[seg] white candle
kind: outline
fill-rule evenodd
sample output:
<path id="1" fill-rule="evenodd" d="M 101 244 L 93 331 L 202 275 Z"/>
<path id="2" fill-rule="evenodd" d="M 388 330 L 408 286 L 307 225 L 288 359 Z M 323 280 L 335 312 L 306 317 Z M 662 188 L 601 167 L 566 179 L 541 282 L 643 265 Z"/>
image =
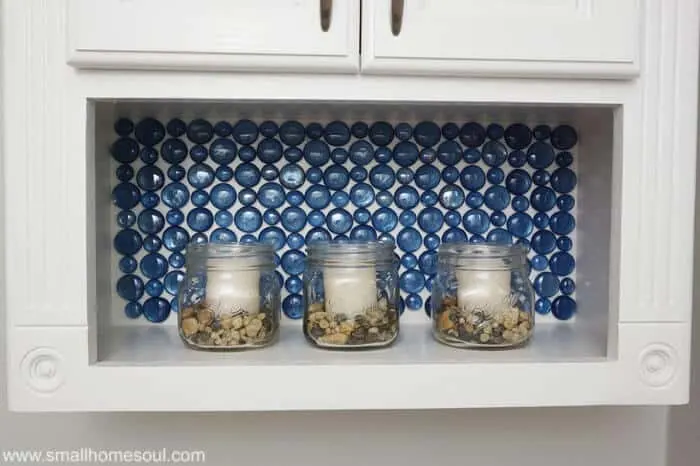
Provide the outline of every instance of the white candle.
<path id="1" fill-rule="evenodd" d="M 471 310 L 475 308 L 480 308 L 487 309 L 491 311 L 498 311 L 509 305 L 509 301 L 511 289 L 511 274 L 510 270 L 461 270 L 457 269 L 456 274 L 458 285 L 458 293 L 457 298 L 459 307 Z"/>
<path id="2" fill-rule="evenodd" d="M 324 268 L 323 273 L 325 304 L 326 312 L 345 314 L 349 317 L 362 313 L 368 308 L 377 306 L 376 273 L 374 267 L 364 265 L 354 267 L 346 261 L 347 266 Z"/>
<path id="3" fill-rule="evenodd" d="M 260 271 L 255 265 L 255 260 L 250 258 L 235 258 L 215 259 L 210 258 L 208 262 L 206 290 L 207 294 L 206 302 L 214 310 L 221 313 L 228 313 L 240 311 L 245 311 L 249 313 L 259 313 L 260 301 L 259 289 L 260 277 Z"/>

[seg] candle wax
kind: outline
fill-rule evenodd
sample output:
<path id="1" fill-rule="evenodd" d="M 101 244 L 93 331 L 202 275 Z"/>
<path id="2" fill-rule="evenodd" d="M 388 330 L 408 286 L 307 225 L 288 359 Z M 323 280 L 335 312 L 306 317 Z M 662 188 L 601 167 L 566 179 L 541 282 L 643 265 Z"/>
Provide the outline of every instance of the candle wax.
<path id="1" fill-rule="evenodd" d="M 510 270 L 457 270 L 456 274 L 458 285 L 458 293 L 457 298 L 459 307 L 468 309 L 481 308 L 492 311 L 500 311 L 505 307 L 509 306 L 509 302 L 511 287 L 511 274 Z"/>
<path id="2" fill-rule="evenodd" d="M 245 311 L 249 313 L 258 313 L 260 306 L 260 271 L 254 267 L 246 267 L 248 259 L 227 258 L 225 263 L 221 260 L 209 260 L 210 267 L 207 272 L 206 301 L 215 311 L 222 313 L 228 313 L 240 311 Z"/>
<path id="3" fill-rule="evenodd" d="M 366 309 L 377 305 L 376 275 L 375 267 L 329 267 L 323 270 L 325 302 L 326 312 L 345 314 L 349 317 L 364 312 Z"/>

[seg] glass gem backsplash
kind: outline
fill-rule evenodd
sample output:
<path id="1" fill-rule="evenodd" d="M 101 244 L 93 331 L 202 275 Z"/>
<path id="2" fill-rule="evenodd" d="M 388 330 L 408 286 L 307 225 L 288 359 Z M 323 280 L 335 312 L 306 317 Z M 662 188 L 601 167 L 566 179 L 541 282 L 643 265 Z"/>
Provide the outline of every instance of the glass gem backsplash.
<path id="1" fill-rule="evenodd" d="M 121 117 L 113 126 L 117 135 L 110 148 L 114 163 L 112 199 L 117 209 L 114 248 L 120 258 L 115 286 L 127 316 L 161 323 L 177 310 L 176 289 L 184 277 L 185 249 L 188 241 L 269 241 L 277 247 L 278 277 L 284 288 L 283 312 L 294 320 L 302 316 L 302 278 L 306 243 L 321 239 L 378 239 L 394 243 L 400 267 L 401 311 L 430 311 L 430 291 L 436 267 L 436 250 L 442 242 L 469 240 L 525 243 L 529 248 L 530 277 L 537 294 L 536 311 L 565 321 L 576 313 L 574 240 L 576 184 L 574 153 L 578 138 L 575 129 L 567 125 L 530 127 L 517 123 L 506 126 L 473 122 L 435 123 L 340 122 L 302 124 L 295 121 L 276 122 L 183 120 L 159 121 L 149 117 L 136 122 Z"/>

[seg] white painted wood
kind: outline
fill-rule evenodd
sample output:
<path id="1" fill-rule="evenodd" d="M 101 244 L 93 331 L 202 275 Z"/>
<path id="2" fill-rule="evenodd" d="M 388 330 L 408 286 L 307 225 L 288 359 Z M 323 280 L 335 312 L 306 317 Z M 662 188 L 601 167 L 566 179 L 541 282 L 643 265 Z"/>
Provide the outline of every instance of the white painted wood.
<path id="1" fill-rule="evenodd" d="M 627 78 L 637 75 L 639 70 L 641 0 L 537 0 L 524 2 L 520 0 L 405 0 L 402 28 L 398 36 L 391 34 L 391 0 L 363 0 L 362 72 L 388 74 L 405 73 L 425 75 L 483 75 L 487 76 Z M 651 0 L 651 4 L 662 2 Z"/>
<path id="2" fill-rule="evenodd" d="M 359 3 L 343 0 L 334 2 L 329 30 L 324 32 L 321 26 L 320 0 L 269 0 L 265 2 L 218 0 L 100 0 L 60 0 L 67 6 L 68 26 L 68 63 L 79 68 L 165 69 L 210 70 L 262 70 L 355 72 L 359 66 Z"/>

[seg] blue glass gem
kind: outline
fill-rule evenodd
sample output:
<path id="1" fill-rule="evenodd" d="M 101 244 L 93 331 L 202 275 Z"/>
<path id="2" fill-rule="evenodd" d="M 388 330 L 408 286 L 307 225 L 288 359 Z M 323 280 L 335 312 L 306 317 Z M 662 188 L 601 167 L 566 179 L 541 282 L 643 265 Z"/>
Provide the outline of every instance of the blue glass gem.
<path id="1" fill-rule="evenodd" d="M 432 311 L 432 301 L 431 297 L 428 297 L 425 303 L 424 310 L 425 308 L 425 312 L 428 317 L 431 317 Z"/>
<path id="2" fill-rule="evenodd" d="M 220 183 L 213 187 L 210 194 L 210 198 L 212 203 L 216 208 L 221 209 L 227 209 L 231 207 L 235 202 L 236 198 L 236 194 L 235 190 L 230 184 Z"/>
<path id="3" fill-rule="evenodd" d="M 331 153 L 331 159 L 333 163 L 341 165 L 345 163 L 349 159 L 349 154 L 347 150 L 341 147 L 333 149 Z"/>
<path id="4" fill-rule="evenodd" d="M 424 147 L 431 147 L 438 143 L 441 137 L 441 129 L 436 123 L 429 121 L 424 121 L 419 123 L 415 127 L 413 137 L 418 144 Z"/>
<path id="5" fill-rule="evenodd" d="M 158 323 L 165 321 L 168 317 L 171 309 L 170 304 L 167 300 L 159 297 L 150 297 L 143 305 L 142 312 L 143 310 L 143 315 L 149 322 Z"/>
<path id="6" fill-rule="evenodd" d="M 468 147 L 473 148 L 481 146 L 484 142 L 486 138 L 486 131 L 481 125 L 475 122 L 469 122 L 462 126 L 460 131 L 459 138 L 462 144 Z"/>
<path id="7" fill-rule="evenodd" d="M 476 163 L 480 161 L 481 159 L 481 153 L 478 149 L 474 148 L 471 148 L 464 151 L 464 160 L 468 163 Z"/>
<path id="8" fill-rule="evenodd" d="M 404 141 L 408 140 L 412 137 L 413 129 L 410 124 L 405 122 L 400 122 L 402 123 L 397 124 L 395 128 L 395 132 L 396 136 L 399 140 Z"/>
<path id="9" fill-rule="evenodd" d="M 314 210 L 309 213 L 307 219 L 310 225 L 314 227 L 320 227 L 325 225 L 325 214 L 318 210 Z"/>
<path id="10" fill-rule="evenodd" d="M 150 253 L 142 258 L 140 262 L 140 270 L 144 276 L 150 279 L 156 279 L 164 276 L 168 269 L 168 264 L 166 259 L 161 254 L 155 253 Z"/>
<path id="11" fill-rule="evenodd" d="M 533 222 L 530 216 L 525 213 L 517 212 L 508 219 L 507 226 L 509 231 L 516 237 L 521 238 L 525 238 L 529 236 L 532 232 L 533 228 Z"/>
<path id="12" fill-rule="evenodd" d="M 277 135 L 279 128 L 275 122 L 267 120 L 261 123 L 259 129 L 261 134 L 266 138 L 271 138 Z"/>
<path id="13" fill-rule="evenodd" d="M 435 234 L 428 234 L 424 237 L 423 242 L 424 246 L 429 250 L 436 250 L 439 246 L 440 242 L 440 238 Z M 410 229 L 411 230 L 415 231 L 416 230 Z"/>
<path id="14" fill-rule="evenodd" d="M 168 272 L 163 281 L 164 286 L 167 293 L 174 296 L 177 295 L 180 284 L 184 281 L 185 277 L 184 273 L 180 271 L 172 271 Z"/>
<path id="15" fill-rule="evenodd" d="M 536 227 L 540 229 L 543 229 L 548 228 L 549 224 L 549 217 L 546 213 L 542 212 L 538 212 L 534 217 L 533 219 Z"/>
<path id="16" fill-rule="evenodd" d="M 134 169 L 129 165 L 123 164 L 118 167 L 116 171 L 116 175 L 118 180 L 124 182 L 128 181 L 132 179 L 134 175 Z"/>
<path id="17" fill-rule="evenodd" d="M 552 273 L 548 272 L 544 272 L 539 274 L 534 280 L 533 285 L 538 295 L 546 298 L 554 296 L 559 290 L 560 283 L 558 277 Z"/>
<path id="18" fill-rule="evenodd" d="M 556 238 L 554 234 L 547 230 L 540 230 L 533 235 L 531 244 L 534 251 L 539 254 L 548 254 L 555 249 L 556 242 Z"/>
<path id="19" fill-rule="evenodd" d="M 322 166 L 328 162 L 330 158 L 330 151 L 328 145 L 321 141 L 317 140 L 314 140 L 307 143 L 304 148 L 304 158 L 310 165 L 315 167 Z"/>
<path id="20" fill-rule="evenodd" d="M 398 170 L 396 174 L 396 178 L 400 183 L 405 185 L 409 184 L 413 181 L 414 177 L 414 172 L 409 168 L 403 167 Z"/>
<path id="21" fill-rule="evenodd" d="M 201 207 L 205 206 L 209 201 L 209 195 L 206 191 L 202 190 L 198 190 L 192 193 L 191 198 L 192 203 L 196 206 Z"/>
<path id="22" fill-rule="evenodd" d="M 418 264 L 418 259 L 414 254 L 408 253 L 402 256 L 400 260 L 402 266 L 407 269 L 411 269 L 417 266 Z"/>
<path id="23" fill-rule="evenodd" d="M 257 199 L 257 192 L 249 188 L 245 188 L 240 191 L 238 197 L 240 203 L 245 206 L 249 206 L 255 203 Z"/>
<path id="24" fill-rule="evenodd" d="M 112 190 L 112 199 L 114 204 L 121 209 L 130 209 L 138 205 L 141 196 L 138 187 L 131 183 L 120 183 Z"/>
<path id="25" fill-rule="evenodd" d="M 377 239 L 377 234 L 375 230 L 371 227 L 366 225 L 359 225 L 352 229 L 350 236 L 350 240 L 363 241 L 373 241 Z"/>
<path id="26" fill-rule="evenodd" d="M 217 139 L 210 145 L 211 159 L 218 164 L 225 165 L 230 164 L 234 160 L 237 149 L 236 145 L 231 139 Z"/>
<path id="27" fill-rule="evenodd" d="M 398 216 L 393 210 L 386 207 L 382 207 L 373 213 L 372 218 L 372 224 L 377 231 L 383 233 L 388 233 L 396 227 L 398 223 Z"/>
<path id="28" fill-rule="evenodd" d="M 249 188 L 255 186 L 260 180 L 261 176 L 260 171 L 257 166 L 251 163 L 245 163 L 237 166 L 235 170 L 235 178 L 238 183 L 243 186 Z"/>
<path id="29" fill-rule="evenodd" d="M 553 254 L 549 261 L 550 268 L 552 272 L 560 276 L 565 276 L 570 274 L 574 271 L 575 265 L 575 260 L 572 255 L 567 252 L 558 252 Z"/>
<path id="30" fill-rule="evenodd" d="M 286 198 L 288 203 L 293 206 L 297 206 L 301 205 L 304 201 L 304 195 L 299 191 L 294 190 L 296 191 L 292 191 L 288 192 Z"/>
<path id="31" fill-rule="evenodd" d="M 390 124 L 386 122 L 380 121 L 381 122 L 376 122 L 370 127 L 369 132 L 369 137 L 371 141 L 375 144 L 379 146 L 386 146 L 393 140 L 394 136 L 394 132 L 393 128 Z"/>
<path id="32" fill-rule="evenodd" d="M 570 213 L 566 212 L 558 212 L 551 216 L 550 221 L 550 227 L 553 232 L 559 235 L 567 235 L 573 231 L 575 227 L 575 219 Z"/>
<path id="33" fill-rule="evenodd" d="M 303 304 L 303 300 L 302 295 L 298 294 L 290 294 L 283 300 L 282 304 L 282 308 L 284 313 L 288 318 L 297 320 L 302 318 L 304 313 Z"/>
<path id="34" fill-rule="evenodd" d="M 162 295 L 163 291 L 163 284 L 158 280 L 154 279 L 147 282 L 145 287 L 146 293 L 150 296 L 156 297 Z"/>
<path id="35" fill-rule="evenodd" d="M 452 140 L 458 137 L 460 132 L 459 128 L 456 124 L 452 122 L 447 122 L 449 123 L 444 124 L 442 128 L 442 134 L 445 139 Z"/>
<path id="36" fill-rule="evenodd" d="M 239 149 L 239 158 L 241 162 L 251 162 L 255 160 L 257 156 L 257 151 L 251 146 L 244 146 Z"/>
<path id="37" fill-rule="evenodd" d="M 386 147 L 378 147 L 374 152 L 374 160 L 379 163 L 385 164 L 391 161 L 393 155 L 392 150 Z"/>
<path id="38" fill-rule="evenodd" d="M 114 129 L 116 133 L 120 136 L 128 136 L 134 129 L 134 125 L 132 121 L 126 118 L 119 118 L 114 125 Z"/>
<path id="39" fill-rule="evenodd" d="M 281 216 L 277 210 L 273 209 L 267 209 L 263 214 L 263 219 L 266 224 L 271 225 L 275 225 L 281 221 Z"/>
<path id="40" fill-rule="evenodd" d="M 555 206 L 556 202 L 556 195 L 553 190 L 549 188 L 540 186 L 540 187 L 535 188 L 531 194 L 530 200 L 534 209 L 541 212 L 545 212 L 551 210 Z"/>
<path id="41" fill-rule="evenodd" d="M 141 197 L 141 204 L 146 208 L 154 208 L 159 204 L 160 200 L 159 196 L 155 193 L 150 191 L 145 193 Z"/>
<path id="42" fill-rule="evenodd" d="M 189 212 L 187 215 L 187 223 L 190 228 L 195 231 L 200 232 L 206 231 L 212 226 L 213 222 L 213 216 L 209 210 L 199 207 L 197 207 Z"/>
<path id="43" fill-rule="evenodd" d="M 471 191 L 477 191 L 483 187 L 486 181 L 485 175 L 483 171 L 480 167 L 474 165 L 470 165 L 463 169 L 461 173 L 460 178 L 462 185 L 467 189 Z"/>
<path id="44" fill-rule="evenodd" d="M 503 212 L 499 211 L 493 211 L 490 217 L 490 220 L 493 225 L 497 227 L 500 227 L 506 224 L 507 220 L 506 216 Z"/>
<path id="45" fill-rule="evenodd" d="M 260 242 L 265 243 L 271 244 L 274 246 L 275 250 L 279 250 L 283 248 L 285 244 L 285 234 L 280 228 L 272 226 L 273 227 L 267 227 L 260 232 L 258 237 Z"/>
<path id="46" fill-rule="evenodd" d="M 475 192 L 471 191 L 466 197 L 466 203 L 469 207 L 473 208 L 477 208 L 484 204 L 484 196 L 479 192 Z"/>
<path id="47" fill-rule="evenodd" d="M 305 198 L 307 205 L 313 209 L 322 209 L 329 205 L 331 199 L 331 195 L 327 187 L 322 185 L 313 185 L 307 189 L 306 193 Z M 355 189 L 356 187 L 352 188 Z"/>
<path id="48" fill-rule="evenodd" d="M 284 157 L 288 162 L 293 163 L 299 162 L 303 157 L 303 152 L 299 148 L 295 147 L 288 147 L 284 152 Z"/>
<path id="49" fill-rule="evenodd" d="M 576 312 L 577 308 L 576 302 L 568 296 L 561 296 L 556 298 L 552 304 L 552 313 L 557 319 L 562 320 L 568 320 L 572 318 Z"/>
<path id="50" fill-rule="evenodd" d="M 497 141 L 488 141 L 482 148 L 482 160 L 488 165 L 492 167 L 497 167 L 503 164 L 508 159 L 508 150 L 503 144 Z"/>
<path id="51" fill-rule="evenodd" d="M 374 149 L 372 145 L 366 141 L 362 140 L 354 142 L 350 147 L 349 152 L 349 157 L 352 162 L 357 165 L 362 166 L 367 164 L 373 159 L 374 153 Z"/>
<path id="52" fill-rule="evenodd" d="M 420 151 L 419 156 L 420 161 L 426 164 L 430 164 L 436 161 L 437 159 L 437 153 L 434 149 L 430 148 L 425 148 Z"/>
<path id="53" fill-rule="evenodd" d="M 480 234 L 484 233 L 488 230 L 490 221 L 488 215 L 482 210 L 476 209 L 472 209 L 467 212 L 464 216 L 463 220 L 463 224 L 466 230 L 471 233 Z"/>
<path id="54" fill-rule="evenodd" d="M 497 168 L 492 168 L 488 170 L 487 175 L 487 180 L 492 184 L 498 184 L 504 181 L 505 175 L 502 169 L 495 167 Z"/>
<path id="55" fill-rule="evenodd" d="M 556 163 L 561 167 L 566 167 L 570 166 L 573 162 L 573 155 L 569 152 L 560 152 L 556 157 Z"/>
<path id="56" fill-rule="evenodd" d="M 568 125 L 561 125 L 554 129 L 551 134 L 551 144 L 558 150 L 568 150 L 575 146 L 578 140 L 578 137 L 575 129 Z"/>
<path id="57" fill-rule="evenodd" d="M 275 163 L 282 159 L 283 153 L 283 148 L 281 144 L 278 140 L 274 139 L 268 138 L 264 139 L 258 144 L 257 151 L 258 158 L 265 163 Z"/>
<path id="58" fill-rule="evenodd" d="M 232 168 L 227 166 L 221 166 L 216 169 L 215 176 L 220 181 L 225 182 L 229 181 L 233 179 L 234 173 Z"/>
<path id="59" fill-rule="evenodd" d="M 258 195 L 258 199 L 263 206 L 267 208 L 279 208 L 285 201 L 285 193 L 281 186 L 275 183 L 266 183 L 259 188 Z"/>
<path id="60" fill-rule="evenodd" d="M 567 236 L 560 236 L 557 240 L 557 245 L 558 249 L 562 251 L 567 252 L 571 250 L 573 246 L 573 243 L 571 239 Z"/>
<path id="61" fill-rule="evenodd" d="M 465 195 L 463 191 L 460 187 L 453 185 L 447 185 L 440 190 L 439 197 L 439 201 L 442 206 L 447 209 L 457 209 L 462 206 L 465 200 Z"/>
<path id="62" fill-rule="evenodd" d="M 173 181 L 180 181 L 186 176 L 186 172 L 185 168 L 179 165 L 173 165 L 168 168 L 167 174 L 169 178 Z M 224 167 L 227 168 L 229 167 Z"/>
<path id="63" fill-rule="evenodd" d="M 174 252 L 178 252 L 184 249 L 187 245 L 190 239 L 189 235 L 186 230 L 178 226 L 172 226 L 167 228 L 163 234 L 163 243 L 167 249 Z"/>
<path id="64" fill-rule="evenodd" d="M 341 190 L 346 187 L 349 181 L 349 174 L 347 170 L 341 165 L 331 165 L 325 170 L 324 175 L 324 181 L 327 187 L 334 190 Z"/>
<path id="65" fill-rule="evenodd" d="M 467 237 L 466 233 L 462 230 L 458 228 L 448 228 L 443 234 L 442 237 L 442 243 L 462 243 L 467 241 Z"/>
<path id="66" fill-rule="evenodd" d="M 240 239 L 240 243 L 245 244 L 250 244 L 257 243 L 257 241 L 254 235 L 250 234 L 243 234 Z M 280 263 L 279 255 L 275 255 L 275 264 L 277 267 Z M 280 272 L 275 272 L 278 273 Z M 281 279 L 280 282 L 281 284 Z"/>
<path id="67" fill-rule="evenodd" d="M 393 158 L 397 164 L 403 167 L 408 167 L 415 163 L 419 159 L 419 154 L 418 149 L 415 144 L 409 141 L 401 141 L 394 147 L 393 154 Z"/>
<path id="68" fill-rule="evenodd" d="M 347 206 L 350 200 L 348 194 L 342 191 L 337 191 L 332 195 L 331 199 L 331 203 L 336 207 L 341 208 Z"/>
<path id="69" fill-rule="evenodd" d="M 413 252 L 419 249 L 421 244 L 421 236 L 419 232 L 415 229 L 411 227 L 406 227 L 399 232 L 396 238 L 397 243 L 400 249 L 405 252 Z"/>
<path id="70" fill-rule="evenodd" d="M 154 234 L 159 232 L 163 228 L 165 224 L 165 220 L 162 214 L 154 209 L 148 209 L 143 211 L 139 214 L 138 221 L 139 229 L 143 232 L 147 234 Z"/>
<path id="71" fill-rule="evenodd" d="M 451 227 L 456 227 L 460 225 L 462 220 L 461 215 L 457 212 L 453 210 L 449 210 L 451 211 L 446 212 L 444 216 L 444 220 L 447 225 Z"/>
<path id="72" fill-rule="evenodd" d="M 285 188 L 292 189 L 297 189 L 303 185 L 305 179 L 305 175 L 303 169 L 299 166 L 295 164 L 286 164 L 280 171 L 280 181 Z"/>
<path id="73" fill-rule="evenodd" d="M 441 178 L 440 171 L 432 165 L 423 165 L 416 170 L 415 177 L 415 182 L 418 187 L 422 189 L 427 190 L 435 188 L 439 183 Z"/>
<path id="74" fill-rule="evenodd" d="M 137 301 L 143 296 L 144 290 L 144 284 L 140 277 L 133 275 L 124 275 L 117 281 L 116 288 L 118 295 L 123 299 L 130 301 Z"/>
<path id="75" fill-rule="evenodd" d="M 233 128 L 230 123 L 224 121 L 220 121 L 214 124 L 214 132 L 218 137 L 222 138 L 226 138 L 230 136 L 233 132 Z"/>
<path id="76" fill-rule="evenodd" d="M 351 127 L 351 132 L 353 136 L 359 139 L 365 138 L 368 134 L 369 129 L 367 124 L 363 122 L 355 122 Z"/>
<path id="77" fill-rule="evenodd" d="M 367 171 L 365 168 L 358 166 L 354 166 L 350 171 L 350 176 L 354 181 L 359 182 L 365 181 L 368 175 Z"/>
<path id="78" fill-rule="evenodd" d="M 262 225 L 262 216 L 260 212 L 257 208 L 249 206 L 238 209 L 234 217 L 234 222 L 237 228 L 243 232 L 250 233 L 259 229 Z"/>
<path id="79" fill-rule="evenodd" d="M 304 266 L 305 255 L 297 250 L 287 250 L 282 256 L 281 261 L 281 265 L 284 271 L 289 274 L 293 275 L 297 275 L 303 272 Z"/>
<path id="80" fill-rule="evenodd" d="M 171 254 L 169 258 L 169 262 L 170 266 L 175 268 L 179 268 L 183 267 L 185 263 L 185 259 L 184 255 L 176 252 L 172 254 Z"/>
<path id="81" fill-rule="evenodd" d="M 418 223 L 422 230 L 429 233 L 434 233 L 438 231 L 442 228 L 443 222 L 443 217 L 441 211 L 434 207 L 429 207 L 424 209 L 419 213 L 418 218 Z"/>
<path id="82" fill-rule="evenodd" d="M 488 243 L 501 244 L 512 244 L 512 235 L 508 231 L 501 228 L 495 228 L 489 232 L 486 239 Z"/>
<path id="83" fill-rule="evenodd" d="M 401 274 L 399 281 L 400 287 L 404 292 L 411 293 L 417 293 L 421 292 L 425 285 L 425 276 L 420 272 L 416 270 L 409 270 Z"/>
<path id="84" fill-rule="evenodd" d="M 504 137 L 504 128 L 500 124 L 492 123 L 487 126 L 486 132 L 488 137 L 493 140 L 497 140 Z"/>
<path id="85" fill-rule="evenodd" d="M 185 122 L 178 118 L 176 118 L 169 121 L 166 126 L 167 133 L 174 138 L 180 137 L 185 134 L 187 130 L 187 126 Z"/>
<path id="86" fill-rule="evenodd" d="M 301 208 L 297 207 L 288 207 L 282 212 L 281 217 L 282 224 L 284 228 L 288 231 L 292 232 L 296 232 L 300 231 L 304 228 L 307 219 L 306 214 Z M 253 230 L 259 228 L 259 226 Z"/>
<path id="87" fill-rule="evenodd" d="M 566 194 L 561 196 L 557 200 L 557 206 L 560 210 L 567 211 L 572 210 L 575 204 L 575 199 L 570 195 Z"/>
<path id="88" fill-rule="evenodd" d="M 352 225 L 352 215 L 345 210 L 341 208 L 335 208 L 329 212 L 326 218 L 327 227 L 332 233 L 339 234 L 343 234 L 349 231 Z"/>
<path id="89" fill-rule="evenodd" d="M 314 242 L 325 241 L 330 241 L 331 237 L 329 233 L 324 228 L 315 227 L 307 232 L 305 239 L 307 245 Z"/>
<path id="90" fill-rule="evenodd" d="M 551 133 L 551 128 L 547 125 L 537 125 L 533 130 L 533 135 L 536 140 L 541 141 L 545 140 L 549 138 Z"/>
<path id="91" fill-rule="evenodd" d="M 525 171 L 521 169 L 516 169 L 509 173 L 506 179 L 506 186 L 511 193 L 521 195 L 527 192 L 530 188 L 532 184 L 529 174 Z"/>
<path id="92" fill-rule="evenodd" d="M 142 243 L 142 239 L 139 233 L 132 229 L 124 229 L 116 234 L 113 244 L 116 251 L 123 255 L 134 255 L 141 249 Z"/>
<path id="93" fill-rule="evenodd" d="M 233 223 L 233 214 L 226 210 L 221 210 L 215 214 L 215 223 L 220 227 L 226 228 L 230 227 Z"/>
<path id="94" fill-rule="evenodd" d="M 508 162 L 512 167 L 517 168 L 521 167 L 525 165 L 527 161 L 527 155 L 522 151 L 512 151 L 508 158 Z"/>
<path id="95" fill-rule="evenodd" d="M 521 123 L 516 123 L 509 126 L 505 131 L 505 140 L 509 147 L 515 150 L 519 150 L 523 149 L 529 145 L 532 139 L 532 134 L 529 128 L 525 125 Z"/>
<path id="96" fill-rule="evenodd" d="M 548 266 L 548 261 L 546 257 L 542 255 L 537 255 L 532 258 L 531 262 L 531 266 L 533 270 L 540 271 L 545 270 Z"/>
<path id="97" fill-rule="evenodd" d="M 290 233 L 288 237 L 287 238 L 287 245 L 292 249 L 300 249 L 303 247 L 304 243 L 304 237 L 298 233 Z"/>
<path id="98" fill-rule="evenodd" d="M 303 287 L 303 283 L 301 279 L 297 276 L 293 276 L 286 279 L 285 287 L 289 293 L 300 293 Z"/>
<path id="99" fill-rule="evenodd" d="M 302 124 L 297 121 L 287 121 L 280 126 L 279 133 L 280 139 L 289 146 L 296 146 L 303 142 L 305 138 L 305 130 Z"/>
<path id="100" fill-rule="evenodd" d="M 208 155 L 208 150 L 204 146 L 200 145 L 194 145 L 190 150 L 190 154 L 191 158 L 194 162 L 199 163 L 205 161 Z"/>
<path id="101" fill-rule="evenodd" d="M 356 222 L 360 224 L 364 224 L 368 223 L 371 219 L 371 215 L 369 211 L 367 209 L 363 208 L 359 208 L 354 212 L 353 217 L 355 221 Z"/>
<path id="102" fill-rule="evenodd" d="M 575 291 L 575 282 L 570 278 L 563 278 L 565 279 L 561 280 L 560 287 L 560 291 L 566 295 L 570 295 L 574 293 Z"/>
<path id="103" fill-rule="evenodd" d="M 350 198 L 353 204 L 358 207 L 366 207 L 372 204 L 374 200 L 374 192 L 373 188 L 369 185 L 365 183 L 359 183 L 352 187 L 350 194 Z"/>
<path id="104" fill-rule="evenodd" d="M 234 140 L 240 144 L 249 145 L 253 143 L 258 138 L 259 132 L 257 125 L 252 121 L 247 119 L 243 119 L 238 121 L 233 128 L 233 136 Z"/>
<path id="105" fill-rule="evenodd" d="M 395 174 L 392 168 L 387 165 L 378 165 L 372 168 L 369 175 L 370 181 L 373 187 L 380 190 L 385 190 L 390 188 L 394 184 L 395 178 Z"/>
<path id="106" fill-rule="evenodd" d="M 437 204 L 439 199 L 438 194 L 431 190 L 427 191 L 424 191 L 421 195 L 421 202 L 427 207 L 431 207 Z"/>
<path id="107" fill-rule="evenodd" d="M 396 190 L 395 195 L 395 200 L 396 204 L 399 208 L 408 210 L 413 208 L 418 205 L 419 199 L 419 195 L 417 191 L 411 186 L 401 186 Z"/>
<path id="108" fill-rule="evenodd" d="M 502 186 L 490 186 L 486 191 L 484 197 L 484 201 L 487 207 L 493 210 L 500 211 L 504 210 L 508 206 L 510 202 L 510 195 L 506 189 Z"/>
<path id="109" fill-rule="evenodd" d="M 137 269 L 138 263 L 134 257 L 130 256 L 125 256 L 120 259 L 119 264 L 119 270 L 123 273 L 128 274 L 133 272 Z"/>
<path id="110" fill-rule="evenodd" d="M 553 172 L 551 178 L 551 182 L 552 188 L 556 191 L 560 193 L 568 193 L 572 191 L 575 187 L 577 182 L 577 178 L 575 174 L 571 169 L 567 168 L 559 168 Z"/>
<path id="111" fill-rule="evenodd" d="M 518 195 L 520 196 L 515 196 L 512 201 L 512 206 L 515 211 L 520 212 L 524 212 L 529 208 L 530 204 L 529 200 L 526 197 Z"/>
<path id="112" fill-rule="evenodd" d="M 414 293 L 407 295 L 405 302 L 406 307 L 407 307 L 411 310 L 418 310 L 422 307 L 423 303 L 423 301 L 420 295 Z"/>
<path id="113" fill-rule="evenodd" d="M 532 179 L 535 185 L 542 186 L 544 186 L 548 184 L 550 180 L 550 174 L 545 170 L 540 169 L 542 170 L 536 170 L 532 175 Z"/>
<path id="114" fill-rule="evenodd" d="M 442 172 L 442 179 L 447 183 L 454 183 L 459 180 L 460 174 L 459 170 L 455 167 L 451 166 L 449 167 L 445 167 Z"/>
<path id="115" fill-rule="evenodd" d="M 437 267 L 438 259 L 436 251 L 426 251 L 421 254 L 419 261 L 420 270 L 425 274 L 430 275 L 437 273 Z"/>
<path id="116" fill-rule="evenodd" d="M 536 169 L 544 169 L 550 166 L 554 162 L 555 156 L 553 148 L 548 144 L 543 142 L 537 141 L 530 146 L 527 152 L 527 158 L 529 165 Z"/>
<path id="117" fill-rule="evenodd" d="M 140 121 L 135 128 L 135 136 L 138 141 L 145 146 L 154 146 L 161 142 L 165 137 L 165 128 L 158 120 L 149 117 Z"/>
<path id="118" fill-rule="evenodd" d="M 214 179 L 214 170 L 207 164 L 200 163 L 191 166 L 187 174 L 187 180 L 195 189 L 203 189 L 211 185 Z"/>
<path id="119" fill-rule="evenodd" d="M 155 191 L 161 188 L 165 181 L 165 175 L 159 167 L 151 165 L 141 167 L 138 172 L 136 178 L 138 186 L 142 189 L 148 191 Z"/>
<path id="120" fill-rule="evenodd" d="M 144 147 L 141 151 L 140 155 L 140 159 L 146 164 L 151 164 L 155 163 L 158 159 L 158 152 L 154 148 L 150 147 Z"/>
<path id="121" fill-rule="evenodd" d="M 187 128 L 187 138 L 191 141 L 196 144 L 205 144 L 209 142 L 213 137 L 213 128 L 211 124 L 207 121 L 202 119 L 196 119 L 191 121 Z"/>
<path id="122" fill-rule="evenodd" d="M 311 139 L 315 140 L 319 139 L 323 136 L 324 130 L 323 126 L 317 122 L 312 122 L 307 125 L 306 130 L 306 135 Z"/>
<path id="123" fill-rule="evenodd" d="M 344 122 L 340 121 L 333 121 L 327 125 L 324 131 L 323 135 L 327 143 L 333 146 L 342 146 L 346 144 L 350 139 L 350 130 Z"/>
<path id="124" fill-rule="evenodd" d="M 535 307 L 535 311 L 539 314 L 544 315 L 548 314 L 551 310 L 551 303 L 549 299 L 543 298 L 536 300 Z"/>

